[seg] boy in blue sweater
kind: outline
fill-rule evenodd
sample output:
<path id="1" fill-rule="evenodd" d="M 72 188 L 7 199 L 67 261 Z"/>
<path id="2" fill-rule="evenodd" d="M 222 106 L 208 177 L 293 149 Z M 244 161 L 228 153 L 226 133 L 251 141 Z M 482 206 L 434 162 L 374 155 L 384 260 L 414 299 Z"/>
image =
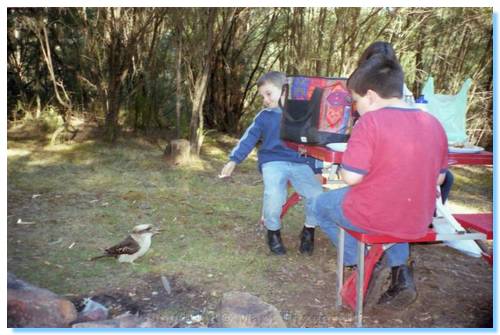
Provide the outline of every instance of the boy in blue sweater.
<path id="1" fill-rule="evenodd" d="M 241 163 L 258 143 L 261 142 L 258 152 L 258 159 L 259 169 L 263 176 L 264 187 L 263 204 L 263 219 L 268 232 L 267 237 L 268 246 L 273 254 L 282 255 L 286 253 L 280 234 L 281 223 L 280 216 L 283 206 L 287 198 L 287 186 L 289 181 L 294 188 L 306 201 L 306 221 L 300 236 L 300 252 L 311 255 L 314 247 L 314 230 L 317 225 L 311 207 L 313 198 L 322 193 L 322 186 L 314 174 L 311 164 L 314 160 L 302 156 L 297 152 L 287 147 L 280 139 L 280 129 L 282 113 L 279 102 L 282 97 L 282 88 L 286 81 L 285 73 L 275 71 L 271 71 L 262 76 L 257 82 L 258 92 L 262 97 L 265 108 L 257 114 L 253 121 L 229 156 L 230 161 L 222 168 L 220 178 L 229 177 L 237 164 Z"/>

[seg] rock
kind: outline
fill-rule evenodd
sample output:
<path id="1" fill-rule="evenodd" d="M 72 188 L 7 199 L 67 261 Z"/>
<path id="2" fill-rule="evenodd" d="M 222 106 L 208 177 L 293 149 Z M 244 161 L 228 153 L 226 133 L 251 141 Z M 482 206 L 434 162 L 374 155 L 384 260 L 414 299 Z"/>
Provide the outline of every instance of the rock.
<path id="1" fill-rule="evenodd" d="M 103 305 L 89 298 L 84 298 L 84 307 L 82 311 L 78 313 L 77 319 L 74 323 L 88 322 L 106 320 L 108 317 L 109 312 L 107 308 Z"/>
<path id="2" fill-rule="evenodd" d="M 169 281 L 166 277 L 162 275 L 161 278 L 161 282 L 163 286 L 167 293 L 167 295 L 170 295 L 172 292 L 171 286 Z"/>
<path id="3" fill-rule="evenodd" d="M 25 327 L 36 328 L 44 328 L 42 327 L 56 328 L 69 327 L 70 323 L 76 319 L 77 313 L 75 306 L 69 300 L 60 297 L 54 293 L 48 290 L 34 286 L 16 277 L 16 276 L 8 272 L 8 284 L 7 319 L 8 327 L 17 328 Z"/>
<path id="4" fill-rule="evenodd" d="M 135 315 L 129 313 L 125 313 L 118 316 L 113 319 L 100 321 L 88 322 L 76 323 L 71 326 L 74 328 L 157 328 L 161 326 L 148 319 L 141 318 Z"/>
<path id="5" fill-rule="evenodd" d="M 221 302 L 217 311 L 217 326 L 223 328 L 286 328 L 286 325 L 281 316 L 277 308 L 246 292 L 228 292 L 223 295 Z"/>
<path id="6" fill-rule="evenodd" d="M 112 319 L 108 320 L 98 321 L 82 322 L 76 323 L 72 325 L 72 328 L 119 328 L 119 321 L 113 320 L 115 319 Z"/>
<path id="7" fill-rule="evenodd" d="M 150 204 L 146 202 L 143 202 L 139 204 L 139 208 L 142 209 L 151 209 L 151 208 Z"/>

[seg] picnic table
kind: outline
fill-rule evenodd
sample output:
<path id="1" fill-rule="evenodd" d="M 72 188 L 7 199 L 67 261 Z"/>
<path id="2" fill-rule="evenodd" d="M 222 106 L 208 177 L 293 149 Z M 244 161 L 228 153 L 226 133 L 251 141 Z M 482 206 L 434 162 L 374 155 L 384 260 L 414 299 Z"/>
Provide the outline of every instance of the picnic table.
<path id="1" fill-rule="evenodd" d="M 323 146 L 308 145 L 285 141 L 286 145 L 292 149 L 297 151 L 304 155 L 309 156 L 322 161 L 334 164 L 341 164 L 343 152 L 335 151 Z M 449 165 L 493 165 L 493 153 L 486 151 L 482 151 L 478 153 L 449 153 Z"/>
<path id="2" fill-rule="evenodd" d="M 343 152 L 332 150 L 326 147 L 313 145 L 301 144 L 285 140 L 285 144 L 292 149 L 297 151 L 304 155 L 309 156 L 327 163 L 336 164 L 341 164 Z M 476 214 L 452 214 L 460 224 L 469 230 L 479 231 L 486 234 L 489 240 L 493 238 L 492 219 L 492 213 L 480 213 Z M 493 165 L 493 152 L 482 151 L 477 153 L 460 153 L 450 152 L 448 156 L 449 165 Z M 282 218 L 289 208 L 300 201 L 300 197 L 297 193 L 293 193 L 289 198 L 283 207 Z M 492 255 L 485 255 L 485 257 L 491 265 L 493 261 Z"/>
<path id="3" fill-rule="evenodd" d="M 371 263 L 370 267 L 374 266 L 375 262 L 380 258 L 383 252 L 384 244 L 389 243 L 395 243 L 399 241 L 392 236 L 363 234 L 349 231 L 352 236 L 357 239 L 359 251 L 358 269 L 344 283 L 343 274 L 343 243 L 344 229 L 341 229 L 339 237 L 339 248 L 337 258 L 337 307 L 340 308 L 343 304 L 356 311 L 356 324 L 362 327 L 363 301 L 371 274 L 371 270 L 365 271 L 365 258 Z M 466 239 L 476 240 L 483 251 L 483 256 L 492 267 L 493 255 L 487 252 L 479 240 L 493 239 L 493 231 L 492 227 L 493 219 L 492 213 L 479 213 L 477 214 L 449 214 L 450 218 L 459 222 L 466 230 L 466 234 L 462 231 L 446 236 L 437 233 L 431 228 L 426 236 L 420 239 L 405 242 L 427 242 Z M 343 152 L 335 151 L 323 146 L 308 145 L 285 141 L 286 145 L 304 155 L 332 164 L 341 164 Z M 449 153 L 449 165 L 493 165 L 493 153 L 485 151 L 477 153 Z M 297 193 L 293 193 L 283 207 L 282 218 L 289 208 L 299 201 L 300 197 Z M 365 257 L 363 250 L 367 243 L 373 246 Z M 440 205 L 441 199 L 437 199 L 437 206 L 446 212 L 448 211 Z"/>
<path id="4" fill-rule="evenodd" d="M 309 156 L 327 163 L 339 165 L 342 161 L 343 152 L 332 150 L 326 147 L 306 144 L 301 144 L 289 141 L 284 141 L 287 146 L 296 151 L 306 156 Z M 482 151 L 478 153 L 449 153 L 448 157 L 449 165 L 493 165 L 493 152 Z M 288 199 L 286 203 L 284 204 L 281 217 L 285 215 L 289 208 L 293 207 L 296 203 L 300 201 L 300 197 L 297 193 L 293 193 Z"/>

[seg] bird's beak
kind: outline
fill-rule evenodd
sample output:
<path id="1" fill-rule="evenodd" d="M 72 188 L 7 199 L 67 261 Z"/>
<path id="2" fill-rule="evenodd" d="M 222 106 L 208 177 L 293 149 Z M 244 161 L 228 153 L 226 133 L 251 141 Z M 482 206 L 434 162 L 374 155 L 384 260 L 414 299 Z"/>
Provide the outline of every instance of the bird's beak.
<path id="1" fill-rule="evenodd" d="M 158 234 L 163 231 L 165 230 L 163 229 L 155 229 L 153 232 L 153 236 Z"/>

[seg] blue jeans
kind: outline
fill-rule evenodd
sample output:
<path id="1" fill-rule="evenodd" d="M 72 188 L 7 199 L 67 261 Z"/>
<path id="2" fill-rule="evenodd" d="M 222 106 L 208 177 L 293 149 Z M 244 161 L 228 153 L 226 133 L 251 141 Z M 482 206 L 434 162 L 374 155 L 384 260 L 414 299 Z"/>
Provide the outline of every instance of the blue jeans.
<path id="1" fill-rule="evenodd" d="M 280 216 L 282 211 L 282 207 L 286 201 L 288 193 L 288 180 L 299 195 L 305 198 L 306 224 L 309 227 L 313 227 L 318 226 L 312 211 L 312 199 L 323 192 L 321 184 L 314 174 L 311 168 L 306 164 L 282 161 L 273 161 L 262 164 L 262 172 L 264 184 L 263 207 L 263 213 L 264 223 L 267 229 L 275 231 L 281 228 Z"/>
<path id="2" fill-rule="evenodd" d="M 451 171 L 447 170 L 445 175 L 445 179 L 443 183 L 440 187 L 442 200 L 443 204 L 445 203 L 448 198 L 452 186 L 454 182 L 454 177 Z"/>
<path id="3" fill-rule="evenodd" d="M 355 226 L 345 216 L 342 207 L 346 193 L 349 191 L 349 187 L 344 187 L 320 194 L 314 201 L 313 206 L 313 210 L 320 227 L 327 235 L 336 247 L 338 243 L 339 226 L 351 230 L 364 233 L 368 232 Z M 409 257 L 409 243 L 396 243 L 385 252 L 387 256 L 387 265 L 391 267 L 406 264 Z M 357 240 L 346 232 L 344 242 L 344 264 L 349 266 L 357 264 Z"/>

